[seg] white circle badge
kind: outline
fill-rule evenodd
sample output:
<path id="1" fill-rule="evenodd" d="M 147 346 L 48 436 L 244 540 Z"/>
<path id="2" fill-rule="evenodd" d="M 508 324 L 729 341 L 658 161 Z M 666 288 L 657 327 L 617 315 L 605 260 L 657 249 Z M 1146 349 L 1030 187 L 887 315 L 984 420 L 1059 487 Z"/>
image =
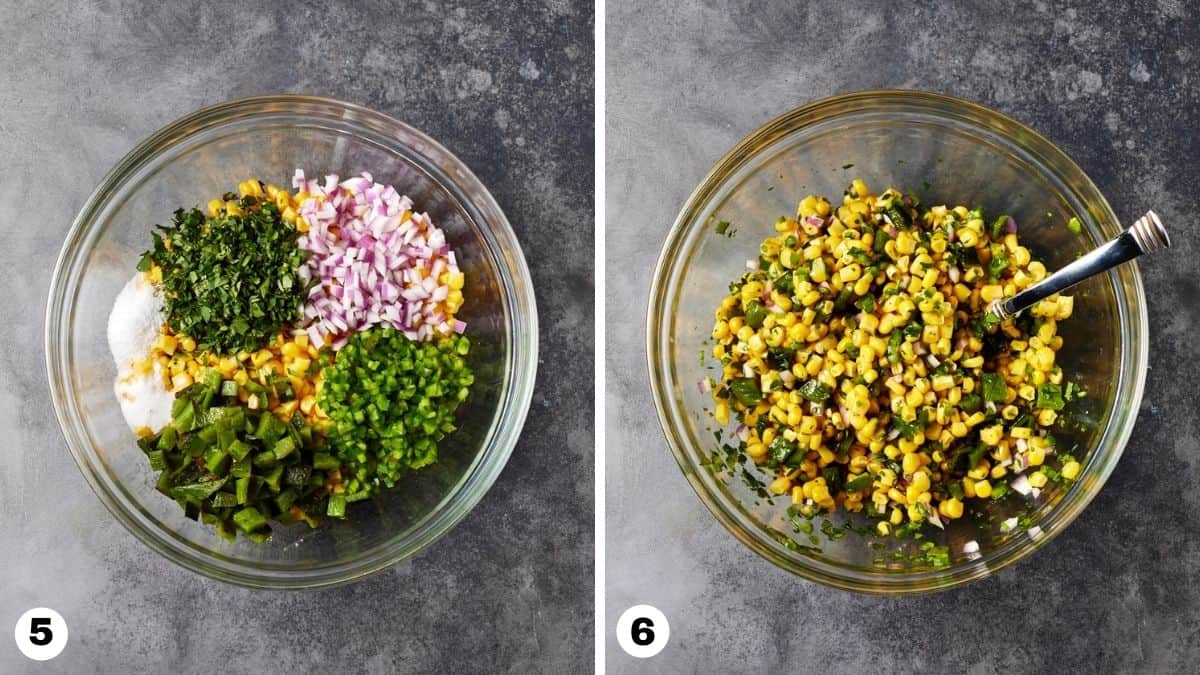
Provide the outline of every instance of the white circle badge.
<path id="1" fill-rule="evenodd" d="M 14 637 L 18 648 L 27 658 L 38 661 L 46 661 L 54 658 L 62 652 L 68 642 L 68 629 L 65 621 L 59 613 L 52 609 L 42 607 L 28 610 L 18 620 L 15 627 Z"/>
<path id="2" fill-rule="evenodd" d="M 637 658 L 648 658 L 657 655 L 667 645 L 670 635 L 670 628 L 666 616 L 655 607 L 647 605 L 636 605 L 624 611 L 617 622 L 616 628 L 618 643 L 625 652 Z"/>

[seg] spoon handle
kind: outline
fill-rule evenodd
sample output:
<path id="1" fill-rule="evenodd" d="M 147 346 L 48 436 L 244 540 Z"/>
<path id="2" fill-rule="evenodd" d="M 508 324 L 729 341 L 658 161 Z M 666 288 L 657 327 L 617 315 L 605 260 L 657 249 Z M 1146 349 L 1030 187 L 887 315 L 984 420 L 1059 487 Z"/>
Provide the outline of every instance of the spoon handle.
<path id="1" fill-rule="evenodd" d="M 1011 297 L 994 301 L 987 310 L 1002 320 L 1013 316 L 1054 294 L 1061 292 L 1092 276 L 1099 274 L 1146 253 L 1156 252 L 1170 248 L 1170 239 L 1158 216 L 1153 211 L 1149 211 L 1130 227 L 1115 238 L 1086 254 L 1035 284 Z"/>

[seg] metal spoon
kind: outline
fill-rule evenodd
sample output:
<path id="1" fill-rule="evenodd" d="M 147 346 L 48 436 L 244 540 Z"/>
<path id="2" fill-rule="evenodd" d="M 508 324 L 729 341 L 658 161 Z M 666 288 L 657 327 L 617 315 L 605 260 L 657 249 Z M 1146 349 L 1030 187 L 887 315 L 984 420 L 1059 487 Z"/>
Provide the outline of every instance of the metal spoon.
<path id="1" fill-rule="evenodd" d="M 1001 320 L 1008 319 L 1044 299 L 1069 288 L 1088 278 L 1106 271 L 1146 253 L 1156 252 L 1170 248 L 1170 239 L 1158 216 L 1153 211 L 1149 211 L 1129 228 L 1116 237 L 1031 286 L 1013 296 L 993 301 L 986 310 Z"/>

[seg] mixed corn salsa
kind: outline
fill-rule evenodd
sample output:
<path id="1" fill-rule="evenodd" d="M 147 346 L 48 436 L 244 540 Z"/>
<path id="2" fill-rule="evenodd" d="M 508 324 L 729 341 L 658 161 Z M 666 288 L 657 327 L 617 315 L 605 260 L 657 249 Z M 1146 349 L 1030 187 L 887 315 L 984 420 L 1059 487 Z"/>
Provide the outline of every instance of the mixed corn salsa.
<path id="1" fill-rule="evenodd" d="M 443 232 L 392 187 L 375 182 L 370 175 L 312 180 L 297 170 L 290 190 L 252 178 L 200 208 L 178 209 L 170 226 L 158 226 L 133 278 L 118 297 L 109 321 L 109 341 L 119 371 L 115 386 L 123 412 L 158 479 L 156 488 L 176 501 L 187 516 L 212 526 L 225 539 L 267 540 L 273 524 L 303 522 L 315 527 L 325 517 L 346 518 L 349 503 L 373 498 L 407 473 L 436 462 L 438 442 L 455 430 L 455 410 L 469 395 L 474 378 L 465 360 L 471 347 L 459 314 L 465 278 Z"/>
<path id="2" fill-rule="evenodd" d="M 749 270 L 733 283 L 715 311 L 712 356 L 720 362 L 720 378 L 702 381 L 701 390 L 712 392 L 714 417 L 722 426 L 737 423 L 738 450 L 769 476 L 768 493 L 789 498 L 789 512 L 807 518 L 840 512 L 864 514 L 877 536 L 908 535 L 967 516 L 975 506 L 1016 493 L 1035 496 L 1051 481 L 1067 483 L 1081 475 L 1080 460 L 1058 450 L 1051 431 L 1066 403 L 1086 394 L 1065 378 L 1055 356 L 1064 344 L 1057 325 L 1072 315 L 1072 296 L 1050 296 L 1019 317 L 1001 322 L 985 311 L 989 301 L 1012 295 L 1044 278 L 1048 271 L 1019 240 L 1016 221 L 1003 214 L 989 223 L 978 208 L 921 205 L 916 198 L 891 188 L 874 195 L 862 180 L 854 180 L 837 206 L 822 196 L 801 199 L 795 217 L 780 217 Z M 1015 517 L 1000 524 L 1003 532 L 1019 525 Z"/>

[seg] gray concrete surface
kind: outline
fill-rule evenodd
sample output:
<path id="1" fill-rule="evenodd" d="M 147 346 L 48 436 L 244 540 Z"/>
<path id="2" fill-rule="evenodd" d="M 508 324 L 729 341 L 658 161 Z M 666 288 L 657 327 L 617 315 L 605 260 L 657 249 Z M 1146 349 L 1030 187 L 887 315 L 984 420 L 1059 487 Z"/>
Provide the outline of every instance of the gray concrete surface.
<path id="1" fill-rule="evenodd" d="M 593 579 L 592 381 L 593 363 L 593 20 L 590 5 L 556 0 L 507 2 L 267 3 L 264 13 L 252 13 L 252 4 L 228 2 L 111 3 L 1 3 L 7 9 L 0 33 L 8 58 L 0 76 L 0 235 L 0 266 L 7 271 L 0 311 L 0 673 L 45 672 L 575 672 L 591 670 Z M 184 113 L 231 97 L 284 91 L 329 95 L 394 114 L 440 140 L 474 169 L 502 205 L 522 240 L 538 289 L 542 347 L 538 387 L 522 441 L 493 489 L 461 525 L 414 560 L 356 585 L 321 592 L 283 594 L 242 590 L 201 578 L 158 558 L 111 518 L 75 468 L 51 411 L 42 350 L 43 306 L 55 257 L 76 210 L 105 172 L 140 139 Z M 57 660 L 38 666 L 18 653 L 10 631 L 21 613 L 40 604 L 61 611 L 70 628 L 70 644 Z"/>
<path id="2" fill-rule="evenodd" d="M 1194 205 L 1200 190 L 1200 28 L 1200 6 L 1184 2 L 1063 3 L 717 2 L 609 0 L 607 8 L 607 410 L 607 655 L 609 672 L 1195 672 L 1200 648 L 1200 475 L 1200 423 L 1196 392 L 1200 375 L 1196 339 L 1200 316 Z M 763 122 L 795 106 L 834 93 L 881 87 L 929 89 L 980 101 L 1031 125 L 1057 143 L 1089 173 L 1122 217 L 1132 218 L 1153 206 L 1171 226 L 1175 249 L 1143 266 L 1152 336 L 1146 391 L 1136 429 L 1114 476 L 1085 513 L 1053 545 L 993 578 L 955 591 L 913 599 L 879 599 L 826 589 L 777 570 L 737 542 L 708 514 L 675 466 L 655 419 L 645 368 L 643 322 L 651 270 L 667 229 L 692 188 L 723 152 Z M 658 606 L 671 621 L 671 644 L 649 661 L 636 661 L 619 650 L 612 629 L 621 610 L 639 602 Z"/>

